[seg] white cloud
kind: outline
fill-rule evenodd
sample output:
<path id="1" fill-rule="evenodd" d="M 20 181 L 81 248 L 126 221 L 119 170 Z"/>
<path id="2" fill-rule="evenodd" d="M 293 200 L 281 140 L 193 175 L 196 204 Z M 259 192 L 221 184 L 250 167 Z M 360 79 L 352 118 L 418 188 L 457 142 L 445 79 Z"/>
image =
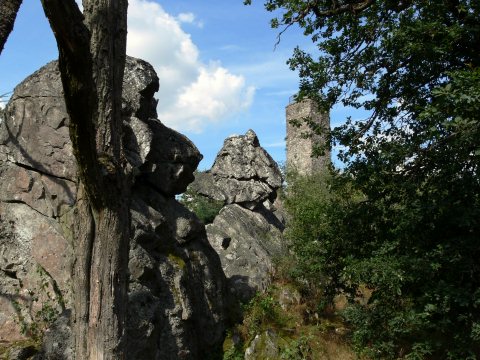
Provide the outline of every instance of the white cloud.
<path id="1" fill-rule="evenodd" d="M 221 46 L 219 49 L 219 50 L 233 52 L 241 51 L 245 51 L 245 48 L 242 47 L 238 45 L 234 44 L 226 44 L 228 45 Z"/>
<path id="2" fill-rule="evenodd" d="M 245 86 L 245 82 L 243 78 L 230 73 L 224 68 L 218 66 L 214 66 L 210 68 L 201 68 L 197 80 L 189 85 L 181 89 L 181 93 L 177 98 L 175 104 L 166 112 L 159 112 L 160 117 L 166 124 L 175 123 L 180 118 L 187 129 L 196 132 L 201 131 L 203 122 L 215 123 L 220 121 L 230 115 L 248 109 L 252 102 L 254 93 L 254 88 Z"/>
<path id="3" fill-rule="evenodd" d="M 185 23 L 194 25 L 200 28 L 203 28 L 203 24 L 204 25 L 202 21 L 198 21 L 197 22 L 196 17 L 193 13 L 189 12 L 187 13 L 181 13 L 177 16 L 177 20 L 181 23 Z"/>
<path id="4" fill-rule="evenodd" d="M 166 13 L 159 4 L 148 0 L 130 0 L 129 5 L 129 22 L 127 46 L 127 53 L 132 56 L 141 58 L 152 63 L 160 79 L 160 90 L 157 94 L 159 101 L 158 109 L 159 117 L 165 124 L 181 131 L 189 131 L 200 132 L 209 124 L 221 122 L 226 120 L 233 115 L 248 108 L 253 100 L 254 88 L 246 85 L 244 76 L 233 74 L 218 63 L 205 64 L 199 58 L 199 51 L 189 35 L 181 29 L 181 22 L 196 22 L 194 14 L 184 13 L 175 17 Z"/>
<path id="5" fill-rule="evenodd" d="M 189 23 L 193 23 L 195 19 L 195 15 L 193 13 L 189 12 L 190 13 L 180 13 L 177 17 L 177 19 L 181 22 Z"/>

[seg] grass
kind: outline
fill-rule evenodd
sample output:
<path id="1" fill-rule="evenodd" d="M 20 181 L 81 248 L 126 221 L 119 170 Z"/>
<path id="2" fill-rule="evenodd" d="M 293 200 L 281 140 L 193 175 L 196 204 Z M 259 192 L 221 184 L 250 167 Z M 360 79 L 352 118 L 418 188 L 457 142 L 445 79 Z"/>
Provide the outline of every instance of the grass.
<path id="1" fill-rule="evenodd" d="M 26 339 L 24 340 L 19 340 L 12 342 L 0 342 L 0 360 L 10 360 L 10 355 L 9 357 L 10 352 L 12 349 L 33 347 L 34 348 L 35 348 L 37 352 L 40 348 L 40 344 L 37 342 L 30 339 Z"/>
<path id="2" fill-rule="evenodd" d="M 285 271 L 279 271 L 272 284 L 266 292 L 257 294 L 243 309 L 243 322 L 233 327 L 230 331 L 224 343 L 224 360 L 232 360 L 243 359 L 246 348 L 249 347 L 256 335 L 261 336 L 267 332 L 274 333 L 279 359 L 296 360 L 350 360 L 359 359 L 350 346 L 348 326 L 332 307 L 323 313 L 318 313 L 318 304 L 320 303 L 319 292 L 302 290 L 302 285 L 285 275 Z M 263 340 L 258 342 L 260 353 Z M 259 354 L 258 359 L 268 359 Z"/>

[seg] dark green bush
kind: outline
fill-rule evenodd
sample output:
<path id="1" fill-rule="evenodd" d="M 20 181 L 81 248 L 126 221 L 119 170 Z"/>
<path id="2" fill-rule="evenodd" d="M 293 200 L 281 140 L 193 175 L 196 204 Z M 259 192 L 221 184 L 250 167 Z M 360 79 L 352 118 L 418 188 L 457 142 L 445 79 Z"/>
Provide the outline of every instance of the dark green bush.
<path id="1" fill-rule="evenodd" d="M 358 352 L 371 358 L 384 359 L 406 358 L 411 359 L 478 359 L 480 352 L 479 340 L 480 320 L 480 231 L 479 227 L 480 211 L 478 182 L 467 176 L 452 177 L 447 188 L 435 182 L 441 180 L 432 175 L 420 182 L 414 182 L 407 177 L 395 184 L 384 183 L 384 187 L 367 195 L 359 190 L 359 180 L 339 174 L 331 176 L 290 178 L 286 206 L 291 219 L 288 225 L 287 235 L 298 258 L 297 276 L 322 290 L 324 298 L 323 306 L 333 302 L 335 294 L 347 295 L 349 303 L 343 315 L 353 328 L 352 341 Z M 373 174 L 369 181 L 376 181 Z"/>
<path id="2" fill-rule="evenodd" d="M 224 204 L 222 201 L 216 201 L 197 193 L 189 188 L 187 188 L 187 191 L 181 196 L 180 201 L 183 204 L 191 211 L 195 213 L 199 219 L 203 221 L 206 224 L 212 223 L 214 219 L 218 214 Z"/>

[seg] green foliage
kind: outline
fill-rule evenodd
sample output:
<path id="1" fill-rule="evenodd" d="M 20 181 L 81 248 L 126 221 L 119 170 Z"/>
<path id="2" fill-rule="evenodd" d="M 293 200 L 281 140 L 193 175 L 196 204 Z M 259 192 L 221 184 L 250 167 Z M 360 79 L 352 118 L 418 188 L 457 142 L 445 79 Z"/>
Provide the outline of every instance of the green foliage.
<path id="1" fill-rule="evenodd" d="M 390 359 L 405 356 L 412 359 L 464 359 L 479 355 L 478 343 L 480 308 L 479 268 L 476 264 L 480 255 L 478 240 L 480 238 L 478 188 L 471 190 L 477 192 L 464 194 L 468 189 L 460 177 L 462 192 L 437 192 L 430 188 L 427 197 L 424 193 L 425 184 L 420 184 L 411 192 L 405 191 L 412 185 L 407 182 L 390 190 L 386 199 L 373 201 L 352 189 L 357 180 L 338 174 L 330 178 L 300 178 L 290 181 L 286 206 L 291 216 L 287 234 L 298 257 L 297 275 L 323 290 L 325 305 L 333 302 L 334 296 L 339 293 L 346 295 L 350 304 L 343 314 L 353 327 L 353 342 L 359 352 L 371 358 Z M 372 293 L 362 300 L 362 289 Z"/>
<path id="2" fill-rule="evenodd" d="M 289 342 L 287 346 L 282 350 L 280 357 L 281 359 L 290 360 L 297 360 L 312 359 L 312 350 L 309 344 L 311 338 L 307 336 L 301 336 Z"/>
<path id="3" fill-rule="evenodd" d="M 226 350 L 223 355 L 223 360 L 244 360 L 244 352 L 242 346 L 237 346 L 233 345 Z"/>
<path id="4" fill-rule="evenodd" d="M 348 183 L 334 182 L 331 176 L 327 174 L 322 174 L 306 177 L 289 173 L 288 180 L 289 185 L 285 202 L 285 207 L 288 211 L 290 220 L 287 225 L 286 236 L 297 258 L 293 270 L 293 278 L 302 279 L 313 290 L 320 287 L 323 291 L 323 300 L 325 304 L 331 303 L 338 291 L 339 275 L 345 264 L 343 260 L 338 258 L 331 260 L 351 245 L 347 235 L 348 229 L 344 229 L 342 225 L 349 220 L 345 210 L 363 198 L 360 194 L 354 192 Z M 348 287 L 342 287 L 342 291 L 352 290 Z"/>
<path id="5" fill-rule="evenodd" d="M 266 354 L 262 353 L 267 342 L 278 350 L 278 359 L 303 360 L 323 359 L 352 360 L 356 358 L 354 353 L 346 342 L 346 338 L 337 332 L 338 328 L 345 329 L 345 325 L 340 317 L 319 317 L 315 309 L 316 305 L 312 299 L 300 295 L 300 290 L 294 281 L 275 277 L 271 286 L 263 293 L 258 293 L 243 309 L 243 322 L 227 332 L 227 337 L 224 343 L 224 360 L 243 359 L 246 350 L 258 336 L 255 353 L 258 358 L 264 358 Z M 273 341 L 266 341 L 267 337 Z"/>
<path id="6" fill-rule="evenodd" d="M 244 321 L 244 325 L 247 330 L 250 337 L 252 337 L 259 333 L 267 327 L 280 328 L 285 324 L 286 319 L 282 316 L 282 312 L 279 303 L 274 297 L 270 289 L 270 291 L 263 293 L 257 293 L 255 297 L 245 306 L 244 313 L 245 314 Z"/>
<path id="7" fill-rule="evenodd" d="M 206 224 L 212 223 L 214 219 L 222 208 L 224 204 L 222 201 L 213 200 L 194 191 L 189 187 L 182 195 L 180 202 L 184 205 L 191 211 L 195 213 L 199 219 L 203 221 Z"/>
<path id="8" fill-rule="evenodd" d="M 243 359 L 246 347 L 257 335 L 268 329 L 280 329 L 286 325 L 287 317 L 283 312 L 277 299 L 274 295 L 272 287 L 263 293 L 257 293 L 254 298 L 242 306 L 242 314 L 243 322 L 232 329 L 234 331 L 229 331 L 224 346 L 223 360 L 230 360 Z M 236 341 L 232 340 L 236 337 Z"/>
<path id="9" fill-rule="evenodd" d="M 468 0 L 409 1 L 367 0 L 329 1 L 265 0 L 266 9 L 280 15 L 272 21 L 272 27 L 300 26 L 317 46 L 317 53 L 309 53 L 297 48 L 288 64 L 301 75 L 299 99 L 306 96 L 317 101 L 321 109 L 327 111 L 337 104 L 369 111 L 368 119 L 354 120 L 349 117 L 344 125 L 334 128 L 330 135 L 330 146 L 341 145 L 339 157 L 345 165 L 341 172 L 329 179 L 319 179 L 319 184 L 302 185 L 302 179 L 289 183 L 289 209 L 293 218 L 289 230 L 299 261 L 299 274 L 322 289 L 328 302 L 338 293 L 346 295 L 350 304 L 344 314 L 354 329 L 352 338 L 358 351 L 372 358 L 447 359 L 480 359 L 479 327 L 480 311 L 480 182 L 479 174 L 480 144 L 480 2 Z M 363 288 L 369 296 L 360 295 Z"/>
<path id="10" fill-rule="evenodd" d="M 448 81 L 447 71 L 463 69 L 468 65 L 479 66 L 480 55 L 476 49 L 480 35 L 478 26 L 480 7 L 478 1 L 464 0 L 453 1 L 449 0 L 429 1 L 421 0 L 401 1 L 379 0 L 346 0 L 341 2 L 328 0 L 313 1 L 297 0 L 267 0 L 264 5 L 268 11 L 277 11 L 278 16 L 272 20 L 272 27 L 285 27 L 298 24 L 317 46 L 318 54 L 311 54 L 296 48 L 289 65 L 300 72 L 302 94 L 316 97 L 326 110 L 339 101 L 348 106 L 358 107 L 363 106 L 374 111 L 377 119 L 393 119 L 399 114 L 406 111 L 418 113 L 428 102 L 430 92 L 433 87 Z"/>

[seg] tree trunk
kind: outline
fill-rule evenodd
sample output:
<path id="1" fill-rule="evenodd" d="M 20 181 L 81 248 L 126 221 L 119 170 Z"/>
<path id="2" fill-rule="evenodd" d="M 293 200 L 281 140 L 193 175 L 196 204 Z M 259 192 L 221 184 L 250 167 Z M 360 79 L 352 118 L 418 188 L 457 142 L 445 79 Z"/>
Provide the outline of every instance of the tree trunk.
<path id="1" fill-rule="evenodd" d="M 42 0 L 43 7 L 56 37 L 59 50 L 59 63 L 67 108 L 71 120 L 70 133 L 77 162 L 80 181 L 77 206 L 78 226 L 75 231 L 74 300 L 75 321 L 74 328 L 76 359 L 124 359 L 125 337 L 125 321 L 127 298 L 128 247 L 130 223 L 129 205 L 130 197 L 130 186 L 125 172 L 121 141 L 122 136 L 121 97 L 126 48 L 126 38 L 127 0 L 83 0 L 84 14 L 80 12 L 74 0 Z"/>
<path id="2" fill-rule="evenodd" d="M 22 0 L 0 0 L 0 54 L 2 53 L 5 44 L 10 34 L 13 29 L 16 16 L 20 7 Z"/>

